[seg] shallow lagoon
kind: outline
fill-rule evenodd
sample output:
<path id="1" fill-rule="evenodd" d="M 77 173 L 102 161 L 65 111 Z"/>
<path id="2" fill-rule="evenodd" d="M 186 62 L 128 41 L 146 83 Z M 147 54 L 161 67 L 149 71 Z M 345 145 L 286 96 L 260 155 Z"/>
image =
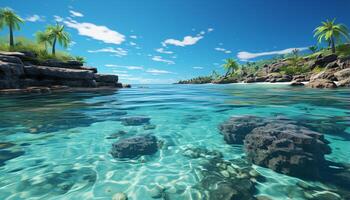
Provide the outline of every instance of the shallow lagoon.
<path id="1" fill-rule="evenodd" d="M 167 189 L 168 199 L 205 199 L 205 192 L 196 187 L 200 177 L 197 172 L 200 168 L 200 159 L 191 159 L 183 155 L 185 149 L 198 147 L 210 150 L 218 150 L 223 153 L 225 160 L 236 159 L 245 155 L 241 145 L 227 145 L 218 130 L 218 125 L 232 116 L 253 115 L 267 117 L 283 116 L 299 121 L 306 121 L 314 125 L 322 127 L 332 148 L 332 154 L 326 156 L 328 160 L 344 163 L 350 163 L 350 89 L 320 90 L 274 84 L 263 85 L 259 84 L 234 84 L 232 85 L 144 85 L 112 92 L 57 94 L 37 96 L 0 96 L 0 103 L 0 199 L 111 199 L 115 193 L 122 192 L 126 193 L 130 199 L 151 199 L 154 188 L 161 186 Z M 117 160 L 110 155 L 111 145 L 119 138 L 111 139 L 110 136 L 121 131 L 126 131 L 119 139 L 145 133 L 150 133 L 165 141 L 166 146 L 151 156 L 145 156 L 131 160 Z M 266 181 L 257 184 L 255 194 L 268 196 L 272 199 L 305 199 L 302 188 L 294 186 L 300 179 L 279 174 L 261 167 L 253 166 L 260 173 L 266 177 Z M 120 121 L 121 117 L 147 115 L 154 129 L 147 130 L 142 126 L 124 126 Z M 317 185 L 328 190 L 330 186 L 315 182 L 305 182 L 313 186 Z M 332 128 L 335 124 L 346 128 L 344 132 L 338 132 Z"/>

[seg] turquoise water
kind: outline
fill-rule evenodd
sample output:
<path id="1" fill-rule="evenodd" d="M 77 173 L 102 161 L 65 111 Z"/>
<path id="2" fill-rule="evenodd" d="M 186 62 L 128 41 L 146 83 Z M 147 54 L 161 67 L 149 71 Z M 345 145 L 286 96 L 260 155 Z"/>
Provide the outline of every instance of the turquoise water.
<path id="1" fill-rule="evenodd" d="M 284 85 L 235 84 L 237 85 L 144 85 L 112 92 L 39 95 L 27 96 L 0 96 L 0 199 L 111 199 L 115 193 L 123 192 L 131 199 L 151 199 L 152 189 L 158 186 L 166 187 L 169 194 L 166 199 L 205 199 L 205 192 L 195 187 L 200 178 L 196 171 L 200 164 L 199 159 L 191 159 L 183 155 L 184 149 L 198 147 L 222 152 L 225 160 L 240 158 L 245 154 L 241 145 L 227 145 L 218 130 L 218 125 L 232 116 L 251 115 L 271 117 L 276 116 L 285 116 L 294 120 L 307 121 L 311 123 L 322 123 L 325 127 L 333 125 L 345 127 L 345 132 L 339 133 L 330 127 L 325 136 L 330 142 L 333 151 L 326 159 L 337 162 L 350 163 L 350 97 L 350 89 L 324 90 L 317 90 L 300 87 L 294 88 Z M 152 156 L 143 156 L 139 158 L 118 160 L 112 157 L 110 153 L 112 143 L 119 140 L 107 138 L 119 131 L 127 132 L 122 138 L 146 133 L 150 133 L 165 141 L 165 146 Z M 257 190 L 254 194 L 268 196 L 272 199 L 304 199 L 303 190 L 295 185 L 300 179 L 282 175 L 261 167 L 252 166 L 260 173 L 268 179 L 256 185 Z M 150 117 L 155 129 L 145 130 L 143 126 L 125 126 L 119 121 L 120 117 L 140 115 Z M 316 182 L 304 182 L 328 190 L 330 186 Z"/>

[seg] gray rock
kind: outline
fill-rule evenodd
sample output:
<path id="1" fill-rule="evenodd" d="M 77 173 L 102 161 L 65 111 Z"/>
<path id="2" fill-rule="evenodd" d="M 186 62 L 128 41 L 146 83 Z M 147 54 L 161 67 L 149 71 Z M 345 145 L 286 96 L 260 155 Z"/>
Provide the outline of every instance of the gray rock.
<path id="1" fill-rule="evenodd" d="M 293 82 L 289 85 L 294 86 L 303 86 L 305 85 L 301 82 L 294 82 L 296 81 Z"/>
<path id="2" fill-rule="evenodd" d="M 37 66 L 32 65 L 28 66 L 24 66 L 24 70 L 27 76 L 30 77 L 42 79 L 44 78 L 49 79 L 54 79 L 79 80 L 93 80 L 94 76 L 94 75 L 91 71 L 85 70 L 68 69 L 64 68 L 49 67 L 43 66 Z"/>
<path id="3" fill-rule="evenodd" d="M 267 121 L 264 119 L 259 117 L 251 116 L 242 116 L 238 117 L 232 117 L 228 120 L 220 125 L 219 127 L 220 133 L 224 136 L 224 140 L 229 144 L 243 144 L 243 141 L 246 135 L 250 133 L 253 129 L 257 127 L 266 125 Z"/>
<path id="4" fill-rule="evenodd" d="M 157 143 L 157 139 L 155 136 L 149 135 L 144 135 L 140 136 L 137 136 L 124 139 L 120 140 L 112 145 L 112 149 L 111 153 L 113 157 L 118 158 L 133 158 L 144 155 L 150 155 L 156 153 L 158 149 Z"/>
<path id="5" fill-rule="evenodd" d="M 319 55 L 321 56 L 317 58 L 314 65 L 315 65 L 315 67 L 317 66 L 324 67 L 328 64 L 332 62 L 337 60 L 338 56 L 334 54 L 330 54 L 330 55 L 325 56 Z"/>
<path id="6" fill-rule="evenodd" d="M 49 59 L 49 60 L 44 61 L 40 64 L 44 66 L 45 66 L 61 68 L 78 69 L 84 64 L 78 61 L 74 60 L 67 61 L 65 62 L 53 59 Z"/>
<path id="7" fill-rule="evenodd" d="M 11 63 L 0 61 L 0 89 L 5 89 L 18 88 L 20 87 L 19 83 L 19 79 L 24 76 L 23 64 L 13 63 Z"/>
<path id="8" fill-rule="evenodd" d="M 313 88 L 337 88 L 337 86 L 333 81 L 325 79 L 316 79 L 314 80 L 313 80 L 306 84 L 306 87 Z"/>
<path id="9" fill-rule="evenodd" d="M 350 78 L 346 79 L 345 79 L 338 82 L 337 86 L 340 87 L 350 87 Z"/>
<path id="10" fill-rule="evenodd" d="M 118 81 L 118 77 L 117 75 L 101 74 L 95 74 L 95 75 L 94 79 L 98 82 L 114 83 L 117 83 Z"/>
<path id="11" fill-rule="evenodd" d="M 293 176 L 307 178 L 319 178 L 321 169 L 326 166 L 324 155 L 332 152 L 328 144 L 329 143 L 322 134 L 310 130 L 304 127 L 288 123 L 282 123 L 281 121 L 277 123 L 275 122 L 253 129 L 245 138 L 244 142 L 245 150 L 248 160 L 255 164 L 272 169 L 274 171 Z"/>
<path id="12" fill-rule="evenodd" d="M 350 77 L 350 68 L 346 68 L 346 69 L 341 70 L 334 73 L 334 75 L 337 79 L 337 80 L 341 81 L 347 79 L 349 79 Z"/>

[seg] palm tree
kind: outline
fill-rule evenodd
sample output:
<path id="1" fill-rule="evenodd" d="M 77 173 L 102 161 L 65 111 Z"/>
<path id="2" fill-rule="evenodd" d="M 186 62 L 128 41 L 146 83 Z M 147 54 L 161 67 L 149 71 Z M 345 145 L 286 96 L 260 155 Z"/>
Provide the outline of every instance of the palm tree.
<path id="1" fill-rule="evenodd" d="M 70 37 L 68 33 L 64 31 L 64 25 L 61 25 L 57 23 L 56 26 L 51 26 L 53 25 L 48 26 L 46 31 L 48 32 L 49 36 L 52 41 L 52 54 L 55 55 L 56 49 L 55 51 L 57 40 L 60 45 L 61 45 L 65 48 L 67 48 L 70 42 Z"/>
<path id="2" fill-rule="evenodd" d="M 341 24 L 335 24 L 335 19 L 334 19 L 331 21 L 328 20 L 324 22 L 323 21 L 321 26 L 317 27 L 314 31 L 315 32 L 314 37 L 318 36 L 317 37 L 319 43 L 320 43 L 324 40 L 328 42 L 328 44 L 331 48 L 332 49 L 332 53 L 335 53 L 336 49 L 335 45 L 336 41 L 341 39 L 342 36 L 346 38 L 347 39 L 349 39 L 349 33 L 348 29 L 345 25 Z"/>
<path id="3" fill-rule="evenodd" d="M 14 11 L 9 8 L 4 8 L 0 9 L 0 28 L 1 28 L 5 25 L 7 25 L 9 28 L 9 39 L 10 47 L 13 47 L 14 45 L 13 29 L 14 30 L 19 30 L 20 28 L 19 24 L 22 23 L 23 23 L 24 20 L 14 13 Z"/>
<path id="4" fill-rule="evenodd" d="M 293 49 L 292 51 L 292 55 L 296 58 L 300 57 L 299 56 L 299 54 L 300 50 L 296 48 L 297 49 Z"/>
<path id="5" fill-rule="evenodd" d="M 36 33 L 36 37 L 37 43 L 42 44 L 44 44 L 45 48 L 45 51 L 47 51 L 47 47 L 48 43 L 50 46 L 52 43 L 51 36 L 50 38 L 50 33 L 46 31 L 42 32 L 43 31 L 39 31 Z"/>
<path id="6" fill-rule="evenodd" d="M 226 78 L 230 72 L 231 74 L 235 72 L 239 67 L 239 65 L 234 59 L 228 58 L 230 59 L 226 59 L 225 63 L 226 62 L 223 66 L 225 70 L 226 69 L 227 71 L 225 75 Z"/>

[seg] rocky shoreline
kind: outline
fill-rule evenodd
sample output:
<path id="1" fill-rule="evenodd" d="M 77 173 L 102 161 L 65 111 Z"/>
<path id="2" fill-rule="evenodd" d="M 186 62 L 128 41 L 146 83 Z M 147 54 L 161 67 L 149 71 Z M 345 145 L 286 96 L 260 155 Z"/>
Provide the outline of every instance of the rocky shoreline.
<path id="1" fill-rule="evenodd" d="M 126 87 L 130 87 L 130 85 L 124 85 L 118 81 L 118 75 L 102 74 L 97 74 L 97 68 L 83 66 L 83 63 L 74 60 L 65 62 L 56 60 L 39 61 L 36 56 L 36 55 L 30 52 L 0 52 L 0 94 L 14 94 L 43 93 L 77 91 L 83 91 L 106 90 L 121 88 Z"/>
<path id="2" fill-rule="evenodd" d="M 339 57 L 335 54 L 324 55 L 320 54 L 315 58 L 304 57 L 299 60 L 296 67 L 305 68 L 308 72 L 291 75 L 287 74 L 283 71 L 286 66 L 290 66 L 290 60 L 286 59 L 277 60 L 270 64 L 266 64 L 260 67 L 260 68 L 255 74 L 248 74 L 244 73 L 239 76 L 241 77 L 221 77 L 217 79 L 213 79 L 209 77 L 200 77 L 188 80 L 180 81 L 177 84 L 205 84 L 209 83 L 218 84 L 243 83 L 285 83 L 290 82 L 290 86 L 304 86 L 310 88 L 327 88 L 350 87 L 350 56 L 346 57 Z"/>

